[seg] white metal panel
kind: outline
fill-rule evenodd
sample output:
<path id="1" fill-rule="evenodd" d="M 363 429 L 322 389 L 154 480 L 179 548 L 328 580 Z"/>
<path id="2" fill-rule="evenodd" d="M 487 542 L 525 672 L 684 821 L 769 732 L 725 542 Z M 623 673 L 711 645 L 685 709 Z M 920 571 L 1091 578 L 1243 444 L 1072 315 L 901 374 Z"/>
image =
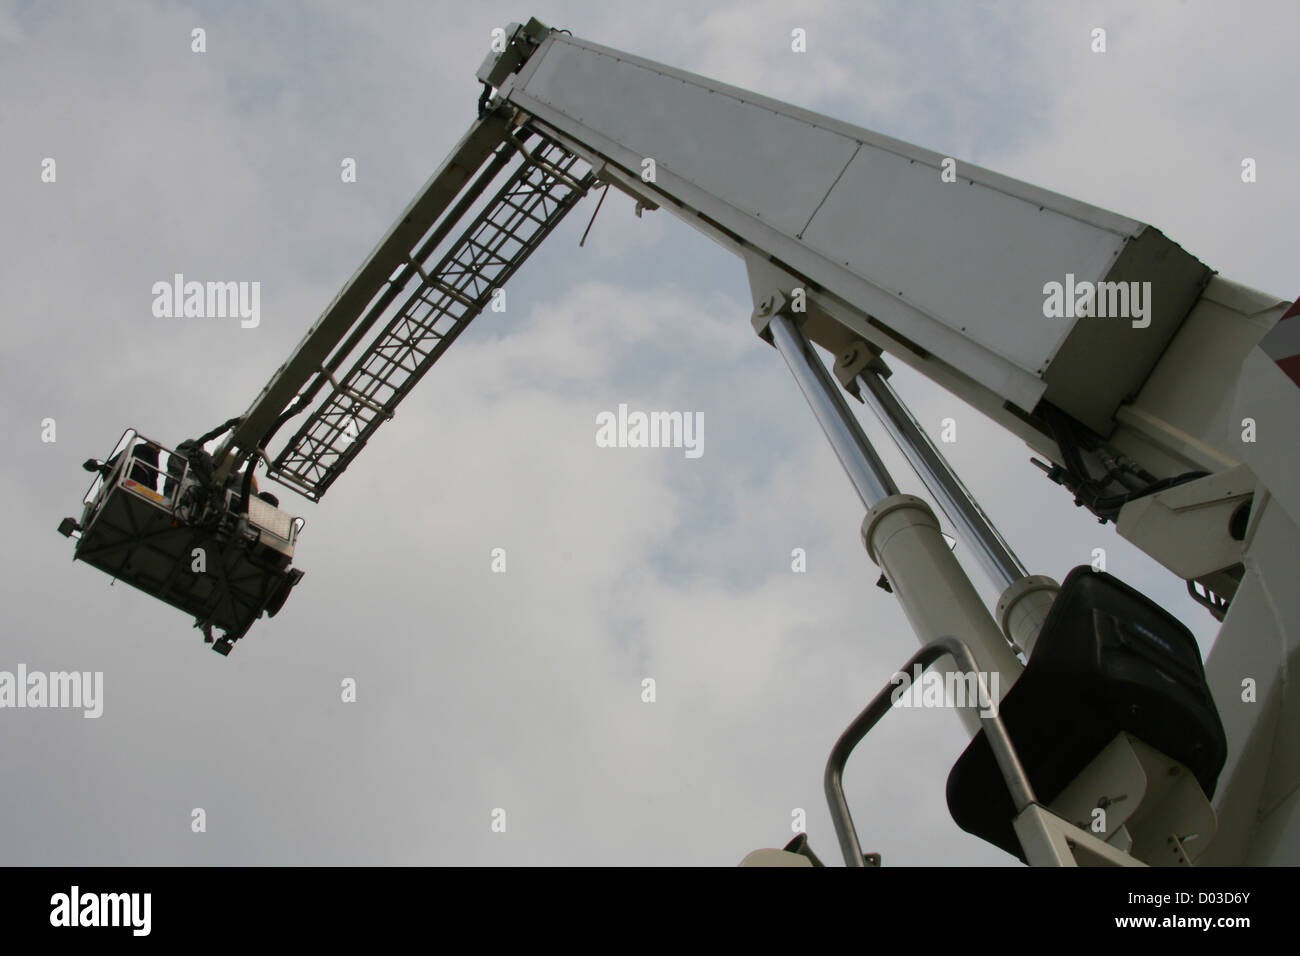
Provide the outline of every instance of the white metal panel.
<path id="1" fill-rule="evenodd" d="M 709 193 L 791 235 L 801 232 L 857 149 L 856 141 L 796 118 L 786 116 L 610 54 L 565 42 L 555 43 L 523 87 L 527 93 L 573 117 Z"/>
<path id="2" fill-rule="evenodd" d="M 273 534 L 287 541 L 291 538 L 292 523 L 293 517 L 265 501 L 256 497 L 250 497 L 248 501 L 248 514 L 249 520 L 252 524 Z"/>
<path id="3" fill-rule="evenodd" d="M 516 74 L 504 80 L 499 93 L 629 192 L 674 214 L 744 257 L 769 260 L 810 290 L 808 335 L 831 351 L 852 339 L 869 340 L 950 387 L 957 383 L 967 401 L 1006 424 L 1016 417 L 1006 406 L 1030 413 L 1044 397 L 1102 436 L 1114 431 L 1114 415 L 1142 386 L 1197 297 L 1209 270 L 1162 234 L 1139 222 L 960 161 L 954 182 L 943 182 L 944 155 L 746 91 L 577 38 L 551 32 Z M 1146 323 L 1136 332 L 1125 317 L 1046 317 L 1044 285 L 1060 282 L 1071 313 L 1083 287 L 1105 281 L 1143 290 Z M 654 183 L 639 179 L 645 157 L 656 160 Z"/>
<path id="4" fill-rule="evenodd" d="M 1074 325 L 1075 319 L 1043 317 L 1044 284 L 1073 274 L 1079 282 L 1103 280 L 1124 245 L 1125 236 L 963 178 L 960 165 L 956 182 L 942 182 L 940 168 L 864 143 L 803 234 L 805 243 L 951 326 L 1027 371 L 1040 375 Z"/>
<path id="5" fill-rule="evenodd" d="M 1300 824 L 1288 817 L 1298 806 L 1285 798 L 1300 785 L 1300 736 L 1295 732 L 1300 696 L 1289 677 L 1300 665 L 1300 590 L 1294 586 L 1295 557 L 1300 551 L 1300 530 L 1274 497 L 1259 494 L 1254 502 L 1244 562 L 1246 570 L 1206 662 L 1206 676 L 1225 730 L 1229 750 L 1213 801 L 1219 818 L 1219 834 L 1201 863 L 1214 866 L 1266 863 L 1296 865 L 1300 860 Z M 1261 843 L 1259 832 L 1269 834 Z"/>
<path id="6" fill-rule="evenodd" d="M 641 158 L 588 127 L 573 122 L 560 111 L 518 90 L 511 92 L 511 100 L 542 120 L 558 140 L 599 167 L 601 177 L 618 183 L 621 190 L 658 205 L 666 194 L 677 200 L 661 207 L 748 260 L 750 249 L 783 266 L 783 271 L 806 278 L 815 291 L 809 296 L 810 312 L 818 305 L 853 336 L 875 341 L 866 317 L 871 316 L 905 345 L 898 355 L 921 368 L 925 374 L 959 392 L 966 401 L 1014 430 L 1020 418 L 999 416 L 1005 400 L 1022 409 L 1032 409 L 1047 386 L 1044 381 L 890 293 L 863 280 L 852 271 L 760 219 L 735 208 L 668 171 L 661 171 L 656 188 L 642 187 L 639 177 L 624 170 L 636 168 Z M 838 351 L 844 337 L 823 336 L 810 325 L 809 337 L 833 353 Z M 909 351 L 915 346 L 929 353 L 923 359 Z M 879 345 L 894 352 L 887 341 Z M 975 391 L 965 387 L 976 382 Z"/>
<path id="7" fill-rule="evenodd" d="M 872 315 L 910 347 L 923 349 L 928 357 L 921 359 L 909 352 L 904 358 L 924 362 L 926 373 L 950 383 L 969 380 L 988 390 L 991 403 L 981 391 L 966 392 L 965 398 L 995 417 L 1005 400 L 1023 409 L 1032 408 L 1047 386 L 1042 380 L 961 334 L 957 328 L 924 313 L 894 295 L 867 282 L 847 267 L 816 251 L 767 220 L 734 206 L 661 166 L 654 186 L 644 185 L 639 177 L 642 154 L 630 149 L 592 122 L 527 92 L 533 77 L 548 60 L 570 46 L 593 48 L 594 44 L 552 34 L 517 74 L 504 81 L 500 94 L 547 125 L 566 145 L 602 169 L 602 177 L 619 181 L 622 188 L 658 205 L 743 256 L 748 248 L 759 250 L 828 294 L 814 296 L 846 326 L 862 337 L 872 339 L 865 318 Z M 811 124 L 846 136 L 850 131 L 876 136 L 830 119 L 605 48 L 595 48 L 615 61 L 626 62 L 713 90 L 715 94 L 757 104 L 774 116 L 778 110 Z M 556 87 L 580 80 L 556 75 Z M 906 149 L 908 144 L 877 137 Z M 1081 205 L 1081 210 L 1110 215 Z M 826 348 L 837 346 L 817 339 Z M 1074 201 L 1056 197 L 1069 206 Z"/>
<path id="8" fill-rule="evenodd" d="M 718 223 L 732 237 L 772 258 L 913 346 L 923 364 L 953 368 L 1019 409 L 1031 409 L 1045 390 L 1044 371 L 1078 322 L 1043 317 L 1043 284 L 1073 273 L 1079 282 L 1105 279 L 1127 239 L 1144 230 L 1140 223 L 968 164 L 958 165 L 958 183 L 943 183 L 939 176 L 942 155 L 814 113 L 583 40 L 553 33 L 502 90 L 503 96 L 571 139 L 571 147 L 636 176 L 645 157 L 655 159 L 657 178 L 646 195 L 706 231 Z"/>
<path id="9" fill-rule="evenodd" d="M 1224 429 L 1229 443 L 1235 444 L 1241 458 L 1258 474 L 1273 496 L 1294 522 L 1300 525 L 1300 389 L 1262 349 L 1253 348 L 1244 360 Z M 1249 420 L 1254 422 L 1256 441 L 1241 441 L 1243 424 Z"/>

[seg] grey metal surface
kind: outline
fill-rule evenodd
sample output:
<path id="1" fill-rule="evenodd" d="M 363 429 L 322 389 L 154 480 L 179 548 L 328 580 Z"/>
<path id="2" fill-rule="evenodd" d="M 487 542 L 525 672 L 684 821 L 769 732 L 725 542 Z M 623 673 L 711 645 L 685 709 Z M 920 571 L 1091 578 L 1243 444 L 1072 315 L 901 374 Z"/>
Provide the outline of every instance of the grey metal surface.
<path id="1" fill-rule="evenodd" d="M 770 324 L 774 344 L 786 362 L 864 505 L 869 509 L 885 498 L 898 493 L 898 489 L 843 397 L 839 386 L 813 351 L 811 344 L 790 318 L 784 315 L 775 315 Z"/>
<path id="2" fill-rule="evenodd" d="M 1134 329 L 1132 321 L 1122 318 L 1095 318 L 1077 321 L 1057 350 L 1043 376 L 1048 386 L 1045 398 L 1103 436 L 1111 431 L 1117 412 L 1139 393 L 1201 295 L 1213 271 L 1177 246 L 1155 228 L 1149 226 L 1126 244 L 1105 278 L 1106 283 L 1127 283 L 1130 289 L 1149 283 L 1147 326 Z"/>
<path id="3" fill-rule="evenodd" d="M 904 455 L 991 579 L 1004 589 L 1027 575 L 1027 571 L 966 487 L 890 385 L 877 371 L 869 367 L 857 376 L 863 398 L 889 432 Z"/>
<path id="4" fill-rule="evenodd" d="M 892 709 L 892 697 L 897 687 L 891 679 L 842 734 L 832 749 L 824 774 L 824 789 L 839 843 L 848 867 L 866 867 L 861 846 L 843 788 L 843 771 L 853 750 L 872 728 Z M 1000 716 L 995 713 L 980 712 L 980 719 L 1010 794 L 1017 814 L 1036 801 L 1032 788 Z M 978 666 L 969 648 L 961 641 L 951 637 L 944 637 L 925 646 L 902 666 L 900 673 L 912 674 L 914 666 L 919 664 L 923 670 L 945 655 L 951 655 L 959 671 L 978 674 Z"/>

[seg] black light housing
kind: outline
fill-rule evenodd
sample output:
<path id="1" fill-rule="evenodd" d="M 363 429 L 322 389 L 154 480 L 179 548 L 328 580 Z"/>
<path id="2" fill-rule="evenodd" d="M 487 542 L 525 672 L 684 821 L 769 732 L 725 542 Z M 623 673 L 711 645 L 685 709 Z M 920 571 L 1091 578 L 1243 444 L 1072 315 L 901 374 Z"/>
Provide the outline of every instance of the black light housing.
<path id="1" fill-rule="evenodd" d="M 1160 606 L 1112 576 L 1083 565 L 1070 572 L 1053 604 L 1025 669 L 1000 704 L 1000 714 L 1040 803 L 1053 801 L 1117 734 L 1126 732 L 1190 769 L 1207 797 L 1212 797 L 1227 754 L 1226 736 L 1207 683 L 1199 649 L 1191 632 Z M 981 730 L 954 765 L 947 782 L 947 803 L 959 827 L 1025 859 L 1012 824 L 1015 809 L 985 734 Z"/>

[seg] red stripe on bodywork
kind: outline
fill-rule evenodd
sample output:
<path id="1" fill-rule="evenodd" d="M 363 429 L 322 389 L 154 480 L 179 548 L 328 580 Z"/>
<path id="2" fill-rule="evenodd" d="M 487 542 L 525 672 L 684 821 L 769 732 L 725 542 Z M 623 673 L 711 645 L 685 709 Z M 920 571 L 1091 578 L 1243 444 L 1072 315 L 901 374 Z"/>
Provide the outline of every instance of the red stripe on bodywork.
<path id="1" fill-rule="evenodd" d="M 1276 363 L 1282 370 L 1296 385 L 1300 386 L 1300 355 L 1294 355 L 1289 357 L 1276 360 Z"/>

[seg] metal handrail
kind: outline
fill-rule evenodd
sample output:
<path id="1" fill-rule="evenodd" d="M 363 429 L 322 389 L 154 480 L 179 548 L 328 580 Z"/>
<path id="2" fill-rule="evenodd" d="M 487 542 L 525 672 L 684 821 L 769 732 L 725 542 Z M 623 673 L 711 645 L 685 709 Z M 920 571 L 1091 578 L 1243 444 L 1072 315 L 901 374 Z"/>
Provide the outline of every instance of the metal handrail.
<path id="1" fill-rule="evenodd" d="M 104 485 L 115 476 L 122 464 L 121 457 L 130 447 L 132 443 L 138 435 L 133 429 L 126 429 L 106 461 L 115 463 L 107 476 L 97 471 L 89 487 L 82 500 L 83 505 L 90 505 L 99 495 Z"/>
<path id="2" fill-rule="evenodd" d="M 119 468 L 114 469 L 118 477 L 116 483 L 122 484 L 129 479 L 161 496 L 168 510 L 174 510 L 178 494 L 182 490 L 189 465 L 187 459 L 151 440 L 137 436 L 128 453 L 124 454 Z M 143 445 L 151 446 L 156 451 L 159 461 L 158 465 L 137 457 L 135 451 Z M 134 477 L 136 468 L 153 475 L 152 482 L 143 482 Z M 178 473 L 171 471 L 170 463 L 173 458 L 183 465 Z M 161 464 L 165 455 L 169 463 L 166 468 Z"/>
<path id="3" fill-rule="evenodd" d="M 173 450 L 141 435 L 132 429 L 127 429 L 107 461 L 112 463 L 108 474 L 97 473 L 83 498 L 83 505 L 96 511 L 109 491 L 129 479 L 136 466 L 154 474 L 151 490 L 163 495 L 169 510 L 174 510 L 178 494 L 183 487 L 190 468 L 188 460 Z M 159 465 L 136 457 L 135 450 L 142 445 L 150 445 L 158 451 Z M 184 466 L 178 472 L 173 472 L 162 464 L 164 455 L 169 461 L 173 458 Z M 164 489 L 171 483 L 172 489 L 169 495 L 158 488 L 160 480 Z"/>
<path id="4" fill-rule="evenodd" d="M 849 756 L 857 745 L 891 708 L 896 684 L 891 680 L 847 728 L 834 745 L 824 774 L 824 787 L 835 829 L 847 866 L 865 868 L 866 864 L 843 789 L 842 775 Z M 1018 814 L 1037 800 L 997 709 L 992 707 L 991 713 L 980 712 L 980 719 Z M 959 669 L 976 675 L 979 690 L 984 700 L 991 699 L 974 657 L 966 643 L 952 637 L 943 637 L 925 646 L 903 665 L 901 672 L 910 674 L 918 663 L 923 671 L 944 655 L 953 657 Z"/>

